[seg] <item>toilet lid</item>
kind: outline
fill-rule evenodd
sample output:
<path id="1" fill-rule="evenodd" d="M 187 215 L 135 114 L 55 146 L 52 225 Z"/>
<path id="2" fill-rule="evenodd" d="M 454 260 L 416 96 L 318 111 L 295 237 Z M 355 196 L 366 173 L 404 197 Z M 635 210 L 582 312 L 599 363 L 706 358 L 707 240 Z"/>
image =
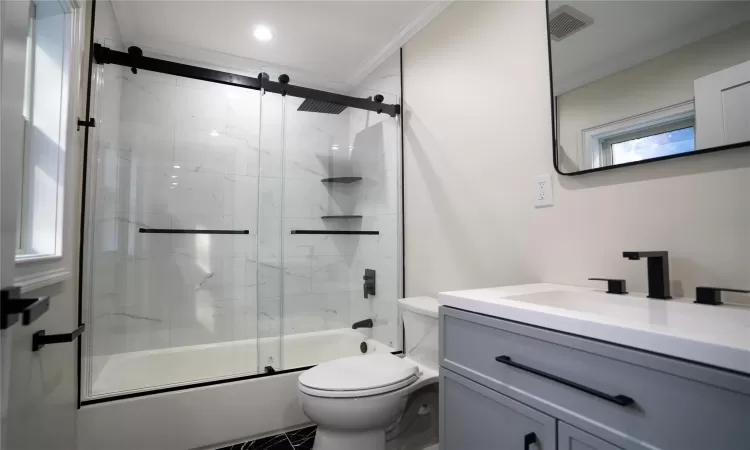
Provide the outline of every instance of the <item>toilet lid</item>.
<path id="1" fill-rule="evenodd" d="M 401 382 L 415 376 L 418 371 L 418 366 L 412 362 L 400 358 L 388 353 L 353 356 L 325 362 L 304 372 L 299 378 L 299 383 L 312 389 L 328 391 L 360 391 L 379 388 Z"/>

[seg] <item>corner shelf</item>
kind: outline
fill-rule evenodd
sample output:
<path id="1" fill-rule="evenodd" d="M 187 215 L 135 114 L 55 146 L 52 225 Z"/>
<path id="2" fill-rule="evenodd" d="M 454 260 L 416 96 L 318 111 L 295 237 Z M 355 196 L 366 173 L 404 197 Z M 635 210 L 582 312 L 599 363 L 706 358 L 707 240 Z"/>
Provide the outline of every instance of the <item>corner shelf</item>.
<path id="1" fill-rule="evenodd" d="M 343 183 L 348 184 L 363 180 L 362 179 L 362 177 L 333 177 L 331 178 L 326 178 L 321 180 L 322 183 Z"/>
<path id="2" fill-rule="evenodd" d="M 324 216 L 321 216 L 321 219 L 361 219 L 364 217 L 361 215 L 328 215 Z"/>

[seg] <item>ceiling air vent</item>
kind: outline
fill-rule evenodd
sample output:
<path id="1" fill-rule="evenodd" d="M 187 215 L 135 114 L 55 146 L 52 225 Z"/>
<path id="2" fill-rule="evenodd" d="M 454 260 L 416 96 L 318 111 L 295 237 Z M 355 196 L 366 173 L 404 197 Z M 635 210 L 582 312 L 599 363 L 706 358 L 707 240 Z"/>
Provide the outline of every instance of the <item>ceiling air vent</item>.
<path id="1" fill-rule="evenodd" d="M 570 6 L 564 5 L 550 13 L 549 25 L 550 35 L 554 41 L 560 41 L 588 26 L 594 22 L 593 18 Z"/>

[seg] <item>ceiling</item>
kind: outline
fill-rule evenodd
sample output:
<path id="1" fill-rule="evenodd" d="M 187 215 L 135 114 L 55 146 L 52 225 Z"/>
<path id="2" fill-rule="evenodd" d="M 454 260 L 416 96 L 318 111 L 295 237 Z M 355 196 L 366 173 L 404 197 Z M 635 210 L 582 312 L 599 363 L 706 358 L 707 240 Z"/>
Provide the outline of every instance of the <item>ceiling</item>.
<path id="1" fill-rule="evenodd" d="M 181 58 L 199 60 L 212 59 L 216 62 L 237 57 L 271 65 L 280 70 L 290 69 L 312 74 L 329 80 L 355 85 L 442 10 L 448 2 L 426 1 L 240 1 L 206 0 L 193 1 L 165 0 L 135 1 L 121 0 L 113 2 L 116 18 L 125 46 L 136 45 L 145 50 Z M 253 29 L 258 25 L 266 25 L 274 32 L 274 39 L 262 43 L 253 37 Z"/>
<path id="2" fill-rule="evenodd" d="M 739 24 L 750 20 L 750 1 L 636 1 L 601 0 L 597 1 L 586 1 L 550 2 L 550 12 L 562 5 L 570 5 L 594 19 L 594 23 L 559 42 L 552 42 L 552 57 L 555 94 L 559 94 L 628 68 Z"/>

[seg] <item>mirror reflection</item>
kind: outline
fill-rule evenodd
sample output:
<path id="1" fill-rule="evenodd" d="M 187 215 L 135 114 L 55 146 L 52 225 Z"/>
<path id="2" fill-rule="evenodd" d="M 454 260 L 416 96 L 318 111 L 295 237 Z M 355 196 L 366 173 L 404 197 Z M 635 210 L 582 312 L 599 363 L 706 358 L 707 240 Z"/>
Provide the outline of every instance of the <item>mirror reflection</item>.
<path id="1" fill-rule="evenodd" d="M 555 118 L 557 168 L 564 173 L 571 173 L 750 142 L 750 2 L 730 1 L 601 1 L 549 1 L 549 24 Z"/>

